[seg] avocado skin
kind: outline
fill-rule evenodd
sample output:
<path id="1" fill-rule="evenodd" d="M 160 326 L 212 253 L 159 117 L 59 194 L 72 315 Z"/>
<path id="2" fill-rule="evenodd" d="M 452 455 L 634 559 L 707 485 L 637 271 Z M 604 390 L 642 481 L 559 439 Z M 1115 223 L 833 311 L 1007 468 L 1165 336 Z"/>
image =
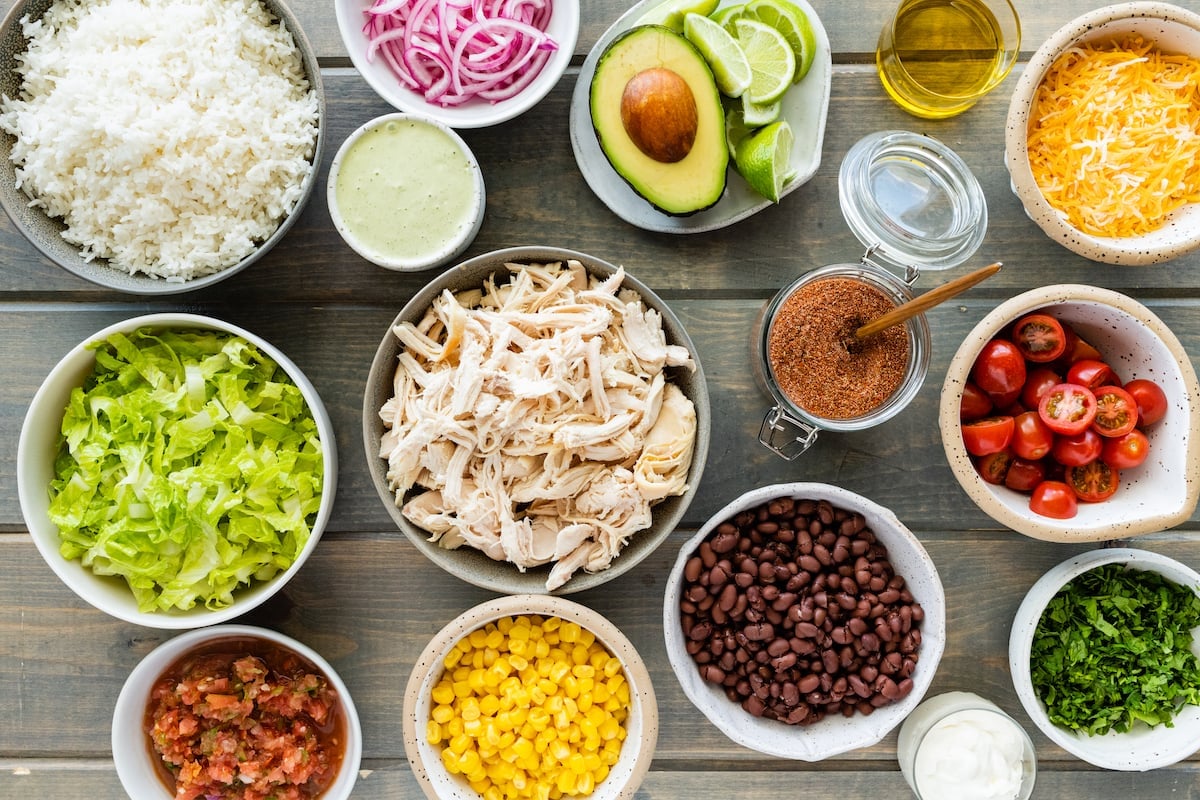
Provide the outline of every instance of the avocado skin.
<path id="1" fill-rule="evenodd" d="M 591 120 L 601 148 L 612 167 L 634 191 L 663 213 L 673 216 L 687 216 L 714 206 L 724 194 L 729 157 L 724 135 L 724 109 L 710 69 L 700 52 L 682 35 L 660 25 L 638 25 L 624 32 L 610 43 L 598 60 L 589 88 Z M 621 97 L 627 82 L 639 72 L 656 67 L 669 69 L 684 78 L 691 90 L 697 106 L 699 122 L 695 141 L 689 155 L 675 163 L 658 162 L 645 155 L 629 137 L 621 120 Z"/>

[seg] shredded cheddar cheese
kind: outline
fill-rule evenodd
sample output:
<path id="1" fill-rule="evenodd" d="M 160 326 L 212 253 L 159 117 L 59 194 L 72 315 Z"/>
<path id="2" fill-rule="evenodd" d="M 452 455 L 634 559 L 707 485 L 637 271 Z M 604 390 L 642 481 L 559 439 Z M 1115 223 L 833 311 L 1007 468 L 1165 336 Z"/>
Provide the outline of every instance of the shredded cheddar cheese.
<path id="1" fill-rule="evenodd" d="M 1047 201 L 1074 226 L 1092 235 L 1119 237 L 1138 235 L 1159 228 L 1171 212 L 1188 203 L 1200 200 L 1200 61 L 1185 56 L 1164 54 L 1135 34 L 1108 46 L 1087 45 L 1071 49 L 1051 66 L 1035 94 L 1030 117 L 1028 152 L 1033 175 Z"/>

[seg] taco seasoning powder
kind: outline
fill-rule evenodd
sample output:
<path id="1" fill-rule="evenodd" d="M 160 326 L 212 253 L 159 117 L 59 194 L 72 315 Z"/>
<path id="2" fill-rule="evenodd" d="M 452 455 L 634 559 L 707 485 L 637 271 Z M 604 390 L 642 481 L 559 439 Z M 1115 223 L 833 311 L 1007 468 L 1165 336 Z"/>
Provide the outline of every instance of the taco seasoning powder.
<path id="1" fill-rule="evenodd" d="M 831 277 L 804 283 L 779 305 L 768 336 L 767 355 L 770 369 L 781 392 L 797 406 L 815 417 L 840 420 L 864 416 L 880 406 L 902 385 L 910 355 L 906 325 L 897 324 L 859 342 L 853 339 L 855 329 L 895 307 L 895 303 L 877 288 L 853 278 Z"/>

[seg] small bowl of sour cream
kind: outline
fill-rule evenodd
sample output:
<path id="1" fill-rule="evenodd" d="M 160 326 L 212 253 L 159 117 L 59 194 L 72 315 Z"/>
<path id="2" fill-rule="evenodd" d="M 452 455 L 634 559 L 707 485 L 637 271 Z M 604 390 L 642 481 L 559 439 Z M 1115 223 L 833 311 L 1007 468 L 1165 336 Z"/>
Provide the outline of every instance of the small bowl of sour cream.
<path id="1" fill-rule="evenodd" d="M 468 145 L 456 132 L 439 122 L 413 114 L 395 113 L 371 119 L 346 138 L 331 163 L 327 191 L 328 208 L 335 227 L 346 243 L 363 258 L 382 267 L 399 271 L 420 271 L 443 265 L 463 254 L 482 226 L 486 202 L 482 171 Z"/>

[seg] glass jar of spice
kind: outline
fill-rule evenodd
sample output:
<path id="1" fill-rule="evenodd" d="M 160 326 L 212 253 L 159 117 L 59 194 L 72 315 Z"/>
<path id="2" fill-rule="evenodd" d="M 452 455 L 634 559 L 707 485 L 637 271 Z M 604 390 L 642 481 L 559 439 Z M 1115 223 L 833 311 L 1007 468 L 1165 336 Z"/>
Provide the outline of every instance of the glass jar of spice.
<path id="1" fill-rule="evenodd" d="M 982 187 L 961 158 L 935 139 L 903 131 L 883 131 L 861 139 L 846 155 L 839 174 L 839 199 L 849 227 L 868 249 L 857 264 L 837 264 L 814 269 L 787 285 L 764 306 L 755 329 L 755 373 L 759 384 L 775 401 L 760 426 L 759 441 L 785 459 L 795 459 L 811 446 L 820 430 L 855 431 L 878 425 L 902 411 L 917 394 L 927 374 L 931 347 L 930 327 L 924 313 L 864 339 L 855 338 L 855 329 L 913 297 L 911 289 L 923 269 L 946 269 L 961 264 L 977 250 L 986 230 L 987 216 Z"/>

